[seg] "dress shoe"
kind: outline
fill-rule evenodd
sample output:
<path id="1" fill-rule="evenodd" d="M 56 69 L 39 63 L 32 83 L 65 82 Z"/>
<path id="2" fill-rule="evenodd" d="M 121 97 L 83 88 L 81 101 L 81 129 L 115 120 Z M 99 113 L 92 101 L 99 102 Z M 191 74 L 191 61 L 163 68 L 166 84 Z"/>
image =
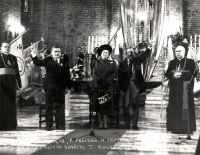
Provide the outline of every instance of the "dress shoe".
<path id="1" fill-rule="evenodd" d="M 130 123 L 126 124 L 125 124 L 124 128 L 127 129 L 131 129 L 131 127 Z"/>
<path id="2" fill-rule="evenodd" d="M 139 129 L 137 126 L 133 126 L 132 129 L 136 130 L 140 130 Z"/>
<path id="3" fill-rule="evenodd" d="M 103 129 L 103 123 L 101 122 L 100 121 L 98 129 Z"/>
<path id="4" fill-rule="evenodd" d="M 60 126 L 55 128 L 58 130 L 65 130 L 65 127 L 64 126 Z"/>
<path id="5" fill-rule="evenodd" d="M 51 131 L 52 129 L 52 127 L 46 127 L 46 131 Z"/>

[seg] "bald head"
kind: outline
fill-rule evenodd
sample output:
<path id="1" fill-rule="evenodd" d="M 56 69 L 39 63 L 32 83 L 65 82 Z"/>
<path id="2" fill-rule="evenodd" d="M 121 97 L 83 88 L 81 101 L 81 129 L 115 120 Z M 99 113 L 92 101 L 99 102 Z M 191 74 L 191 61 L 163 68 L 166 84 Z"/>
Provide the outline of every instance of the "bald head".
<path id="1" fill-rule="evenodd" d="M 181 59 L 185 57 L 185 48 L 182 46 L 177 46 L 175 50 L 175 54 L 177 58 L 177 59 Z"/>

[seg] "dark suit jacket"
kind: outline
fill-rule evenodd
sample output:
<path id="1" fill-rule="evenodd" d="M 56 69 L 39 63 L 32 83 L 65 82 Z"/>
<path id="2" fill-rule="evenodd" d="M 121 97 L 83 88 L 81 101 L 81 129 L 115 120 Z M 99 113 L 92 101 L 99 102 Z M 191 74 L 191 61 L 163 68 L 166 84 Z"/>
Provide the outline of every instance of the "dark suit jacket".
<path id="1" fill-rule="evenodd" d="M 50 90 L 54 88 L 55 87 L 59 87 L 64 90 L 66 87 L 70 88 L 70 76 L 69 65 L 68 56 L 64 54 L 60 56 L 60 62 L 58 65 L 57 61 L 56 63 L 52 56 L 46 57 L 45 59 L 41 60 L 38 59 L 37 56 L 33 58 L 32 59 L 35 65 L 40 66 L 44 66 L 46 69 L 46 74 L 43 86 L 45 90 Z"/>
<path id="2" fill-rule="evenodd" d="M 126 57 L 124 60 L 124 61 L 121 62 L 119 68 L 119 83 L 120 91 L 121 89 L 124 93 L 126 91 L 129 85 L 130 77 L 131 79 L 129 72 L 128 65 L 128 61 Z M 135 66 L 135 78 L 134 82 L 137 87 L 140 87 L 140 93 L 141 93 L 146 90 L 146 87 L 145 82 L 143 78 L 143 76 L 138 66 Z"/>

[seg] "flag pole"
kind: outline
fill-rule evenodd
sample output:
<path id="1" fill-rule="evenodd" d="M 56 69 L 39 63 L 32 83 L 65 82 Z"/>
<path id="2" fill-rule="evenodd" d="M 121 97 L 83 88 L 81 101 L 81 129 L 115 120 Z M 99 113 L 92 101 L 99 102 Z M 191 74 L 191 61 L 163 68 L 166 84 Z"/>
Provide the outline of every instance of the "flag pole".
<path id="1" fill-rule="evenodd" d="M 37 44 L 42 41 L 43 43 L 44 41 L 43 37 L 40 37 L 42 38 L 38 41 L 34 43 Z M 30 46 L 28 47 L 27 48 L 22 51 L 25 51 L 27 50 L 32 47 Z"/>
<path id="2" fill-rule="evenodd" d="M 119 27 L 116 31 L 115 33 L 108 43 L 109 45 L 110 43 L 117 34 L 117 33 L 121 27 Z"/>
<path id="3" fill-rule="evenodd" d="M 16 38 L 9 43 L 12 44 L 22 36 L 31 29 L 27 28 L 26 30 L 22 32 L 19 36 L 16 37 L 18 38 Z"/>

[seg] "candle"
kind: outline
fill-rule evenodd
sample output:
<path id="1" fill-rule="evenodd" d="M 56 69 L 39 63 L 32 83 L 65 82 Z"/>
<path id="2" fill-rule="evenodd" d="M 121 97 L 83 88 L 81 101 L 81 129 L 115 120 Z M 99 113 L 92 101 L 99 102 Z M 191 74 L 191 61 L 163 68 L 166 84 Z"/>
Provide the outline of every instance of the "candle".
<path id="1" fill-rule="evenodd" d="M 115 52 L 114 50 L 115 54 L 114 52 L 115 55 L 119 55 L 119 45 L 118 47 L 119 43 L 118 39 L 116 39 L 115 46 Z"/>
<path id="2" fill-rule="evenodd" d="M 90 36 L 88 36 L 88 53 L 90 53 Z"/>
<path id="3" fill-rule="evenodd" d="M 95 37 L 95 47 L 97 47 L 97 43 L 98 39 L 96 35 Z"/>
<path id="4" fill-rule="evenodd" d="M 192 47 L 192 36 L 190 36 L 190 44 Z"/>
<path id="5" fill-rule="evenodd" d="M 91 49 L 91 53 L 93 53 L 93 52 L 94 48 L 93 50 L 94 40 L 94 36 L 92 36 Z"/>
<path id="6" fill-rule="evenodd" d="M 101 44 L 104 44 L 104 37 L 102 35 L 101 40 Z"/>
<path id="7" fill-rule="evenodd" d="M 199 43 L 200 46 L 200 34 L 198 38 L 199 38 L 198 44 Z M 197 52 L 200 53 L 200 48 L 199 46 Z M 200 57 L 199 58 L 200 60 Z"/>
<path id="8" fill-rule="evenodd" d="M 197 38 L 197 35 L 195 35 L 194 42 L 194 47 L 196 51 Z"/>
<path id="9" fill-rule="evenodd" d="M 101 45 L 101 36 L 98 37 L 99 39 L 98 47 L 99 46 Z"/>

